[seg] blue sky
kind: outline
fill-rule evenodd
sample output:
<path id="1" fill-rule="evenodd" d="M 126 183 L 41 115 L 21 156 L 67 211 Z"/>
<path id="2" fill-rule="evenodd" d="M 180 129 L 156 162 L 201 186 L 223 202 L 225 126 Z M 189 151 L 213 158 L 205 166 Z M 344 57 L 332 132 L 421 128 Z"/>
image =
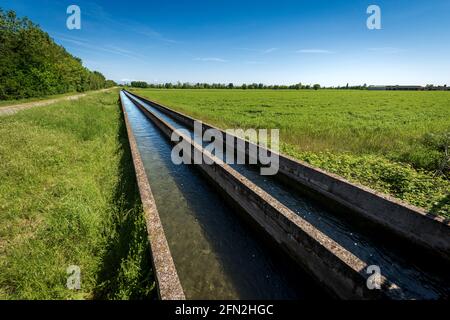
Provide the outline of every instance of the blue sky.
<path id="1" fill-rule="evenodd" d="M 323 85 L 368 84 L 450 84 L 450 0 L 374 0 L 370 1 L 356 0 L 237 1 L 233 0 L 147 1 L 64 1 L 0 0 L 0 8 L 14 10 L 21 16 L 27 16 L 38 24 L 71 53 L 81 58 L 88 68 L 99 71 L 114 80 L 143 80 L 151 82 L 217 82 L 226 83 L 261 82 L 266 84 L 319 83 Z M 75 3 L 81 8 L 82 30 L 67 30 L 66 25 L 66 7 Z M 382 15 L 382 30 L 368 30 L 366 8 L 372 4 L 380 5 Z"/>

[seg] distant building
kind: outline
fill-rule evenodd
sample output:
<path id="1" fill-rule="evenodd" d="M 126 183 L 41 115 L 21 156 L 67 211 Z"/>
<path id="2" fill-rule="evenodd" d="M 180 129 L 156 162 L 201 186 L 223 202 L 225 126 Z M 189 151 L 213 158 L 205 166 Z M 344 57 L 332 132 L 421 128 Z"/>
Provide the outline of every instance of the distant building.
<path id="1" fill-rule="evenodd" d="M 425 88 L 421 86 L 417 86 L 411 85 L 413 86 L 401 85 L 398 85 L 394 86 L 387 86 L 387 89 L 385 90 L 398 90 L 411 91 L 415 91 L 424 90 Z"/>
<path id="2" fill-rule="evenodd" d="M 386 90 L 386 86 L 375 86 L 371 85 L 370 87 L 369 85 L 367 89 L 370 90 Z"/>
<path id="3" fill-rule="evenodd" d="M 446 86 L 436 86 L 432 87 L 429 89 L 427 90 L 433 90 L 446 91 L 450 90 L 450 87 L 449 87 L 445 85 Z"/>
<path id="4" fill-rule="evenodd" d="M 369 85 L 368 90 L 388 90 L 392 91 L 393 90 L 412 91 L 416 91 L 425 90 L 425 87 L 421 86 L 411 85 L 399 85 L 391 86 L 393 85 L 389 86 L 370 86 Z"/>
<path id="5" fill-rule="evenodd" d="M 395 90 L 402 91 L 418 91 L 427 90 L 446 91 L 450 90 L 450 87 L 444 86 L 429 86 L 423 87 L 425 86 L 411 85 L 396 85 L 394 86 L 390 85 L 386 86 L 376 85 L 372 85 L 367 87 L 368 90 L 380 90 L 391 91 Z"/>

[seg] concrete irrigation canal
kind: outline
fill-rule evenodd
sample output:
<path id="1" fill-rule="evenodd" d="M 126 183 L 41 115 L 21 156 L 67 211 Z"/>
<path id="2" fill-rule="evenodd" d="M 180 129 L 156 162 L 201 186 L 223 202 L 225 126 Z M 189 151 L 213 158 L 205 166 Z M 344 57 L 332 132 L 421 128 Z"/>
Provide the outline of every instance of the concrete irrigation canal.
<path id="1" fill-rule="evenodd" d="M 450 279 L 446 271 L 449 259 L 449 223 L 426 214 L 390 198 L 359 187 L 280 155 L 280 172 L 275 176 L 261 176 L 257 165 L 238 164 L 230 165 L 222 163 L 223 155 L 210 153 L 198 141 L 193 129 L 193 119 L 126 91 L 121 91 L 120 98 L 126 120 L 140 189 L 147 217 L 149 238 L 160 296 L 164 299 L 288 299 L 335 297 L 346 299 L 430 299 L 449 298 Z M 211 164 L 177 165 L 171 161 L 172 142 L 170 138 L 173 132 L 190 145 L 194 155 L 196 151 L 209 158 Z M 380 289 L 374 289 L 367 285 L 375 266 L 380 272 Z M 252 143 L 245 142 L 247 152 Z M 176 129 L 185 129 L 185 135 Z M 233 147 L 239 142 L 236 137 Z"/>

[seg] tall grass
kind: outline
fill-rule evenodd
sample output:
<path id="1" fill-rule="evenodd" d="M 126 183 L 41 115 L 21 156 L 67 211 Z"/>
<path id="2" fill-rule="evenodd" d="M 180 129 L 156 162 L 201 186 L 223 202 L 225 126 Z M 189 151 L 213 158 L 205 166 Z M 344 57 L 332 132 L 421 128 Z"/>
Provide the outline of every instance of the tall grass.
<path id="1" fill-rule="evenodd" d="M 26 110 L 13 116 L 0 118 L 0 299 L 74 299 L 107 298 L 111 299 L 152 298 L 154 285 L 144 222 L 125 131 L 117 101 L 118 91 L 98 93 L 76 101 L 58 103 L 50 106 Z M 66 270 L 69 265 L 78 265 L 81 269 L 81 290 L 75 291 L 66 288 L 67 275 Z"/>

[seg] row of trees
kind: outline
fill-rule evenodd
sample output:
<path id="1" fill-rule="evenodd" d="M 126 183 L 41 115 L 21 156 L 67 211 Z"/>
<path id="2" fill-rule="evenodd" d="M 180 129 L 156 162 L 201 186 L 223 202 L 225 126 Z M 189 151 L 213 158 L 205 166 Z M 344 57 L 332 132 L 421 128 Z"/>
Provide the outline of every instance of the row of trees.
<path id="1" fill-rule="evenodd" d="M 240 85 L 236 85 L 232 83 L 227 84 L 217 83 L 195 83 L 195 84 L 184 82 L 186 83 L 164 83 L 158 84 L 148 83 L 144 81 L 132 81 L 130 84 L 131 87 L 142 88 L 155 88 L 178 89 L 242 89 L 316 89 L 316 90 L 321 88 L 319 84 L 309 85 L 296 84 L 294 85 L 265 85 L 261 83 L 244 84 Z"/>
<path id="2" fill-rule="evenodd" d="M 16 99 L 34 97 L 71 92 L 80 92 L 99 89 L 116 85 L 113 81 L 108 80 L 99 72 L 92 72 L 83 66 L 81 60 L 68 53 L 63 47 L 58 45 L 43 31 L 35 24 L 26 18 L 18 18 L 13 11 L 5 12 L 0 8 L 0 100 Z"/>
<path id="3" fill-rule="evenodd" d="M 267 85 L 260 83 L 244 84 L 240 85 L 236 85 L 232 83 L 227 84 L 215 83 L 210 84 L 208 83 L 196 83 L 194 84 L 185 82 L 185 83 L 178 82 L 174 84 L 172 83 L 166 83 L 158 84 L 148 83 L 144 81 L 133 81 L 130 83 L 131 87 L 142 88 L 154 88 L 177 89 L 245 89 L 267 89 L 280 90 L 293 89 L 297 90 L 306 89 L 312 89 L 316 90 L 321 89 L 367 89 L 366 84 L 359 86 L 349 86 L 349 85 L 341 87 L 321 87 L 320 84 L 315 84 L 311 85 L 307 84 L 305 85 L 301 83 L 290 85 Z"/>

